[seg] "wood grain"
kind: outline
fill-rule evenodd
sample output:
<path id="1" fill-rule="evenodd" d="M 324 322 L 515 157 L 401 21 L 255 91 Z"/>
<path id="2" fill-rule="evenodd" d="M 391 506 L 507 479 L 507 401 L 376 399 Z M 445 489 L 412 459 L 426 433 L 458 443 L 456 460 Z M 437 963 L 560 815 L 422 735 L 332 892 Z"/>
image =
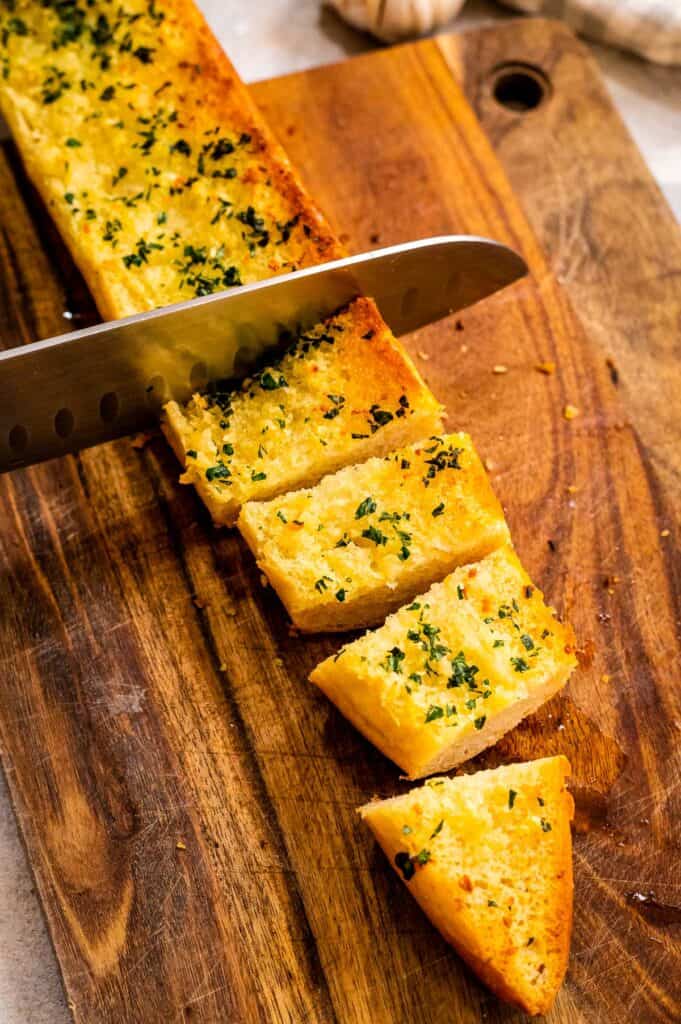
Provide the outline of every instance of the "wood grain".
<path id="1" fill-rule="evenodd" d="M 236 535 L 214 530 L 192 492 L 177 483 L 177 465 L 160 437 L 138 449 L 125 440 L 0 479 L 0 661 L 3 671 L 0 740 L 8 780 L 76 1020 L 101 1024 L 174 1020 L 362 1024 L 513 1022 L 524 1018 L 491 998 L 432 929 L 355 817 L 356 805 L 404 790 L 395 772 L 304 679 L 338 640 L 292 637 L 283 611 Z M 533 275 L 497 297 L 412 337 L 409 346 L 456 427 L 470 430 L 490 464 L 522 557 L 557 607 L 571 617 L 582 642 L 583 665 L 564 695 L 478 763 L 563 751 L 573 762 L 581 831 L 576 840 L 576 917 L 571 969 L 551 1022 L 675 1021 L 681 1012 L 679 925 L 628 901 L 627 893 L 654 889 L 661 903 L 681 905 L 678 853 L 681 700 L 673 673 L 679 626 L 678 453 L 673 442 L 679 363 L 670 326 L 678 314 L 679 240 L 673 222 L 582 51 L 564 31 L 546 23 L 514 22 L 513 26 L 400 48 L 255 87 L 255 95 L 315 195 L 352 250 L 447 231 L 471 231 L 510 241 L 525 255 Z M 5 345 L 55 332 L 66 309 L 89 318 L 92 307 L 21 174 L 10 146 L 0 166 L 0 332 Z M 526 116 L 498 111 L 488 92 L 491 69 L 513 59 L 544 67 L 554 86 L 551 99 Z M 563 418 L 566 402 L 580 407 L 579 418 Z M 548 377 L 534 367 L 549 359 L 557 366 Z"/>

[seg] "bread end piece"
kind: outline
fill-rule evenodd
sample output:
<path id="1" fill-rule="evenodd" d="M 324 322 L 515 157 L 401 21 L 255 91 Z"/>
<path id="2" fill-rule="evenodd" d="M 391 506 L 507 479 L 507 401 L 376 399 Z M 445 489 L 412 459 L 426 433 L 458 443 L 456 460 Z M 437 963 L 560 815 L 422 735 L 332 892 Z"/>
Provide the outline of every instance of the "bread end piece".
<path id="1" fill-rule="evenodd" d="M 358 811 L 426 914 L 474 971 L 500 997 L 532 1015 L 548 1013 L 564 978 L 568 963 L 572 917 L 573 891 L 571 821 L 575 809 L 565 784 L 571 768 L 564 756 L 511 765 L 452 779 L 433 779 L 403 796 L 367 804 Z"/>

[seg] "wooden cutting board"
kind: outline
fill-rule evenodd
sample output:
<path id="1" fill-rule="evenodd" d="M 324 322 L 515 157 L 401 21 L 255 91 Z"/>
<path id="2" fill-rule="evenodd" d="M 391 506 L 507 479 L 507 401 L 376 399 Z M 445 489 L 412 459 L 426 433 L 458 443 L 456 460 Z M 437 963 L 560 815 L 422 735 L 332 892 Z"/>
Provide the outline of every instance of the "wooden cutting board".
<path id="1" fill-rule="evenodd" d="M 450 231 L 491 235 L 520 249 L 532 276 L 473 309 L 421 332 L 408 345 L 456 427 L 470 430 L 486 458 L 525 564 L 581 637 L 582 665 L 565 693 L 476 763 L 481 765 L 563 751 L 572 760 L 578 813 L 574 939 L 568 980 L 549 1019 L 553 1022 L 672 1022 L 681 1015 L 679 824 L 681 817 L 681 690 L 679 679 L 681 476 L 680 416 L 681 236 L 584 51 L 567 31 L 545 20 L 518 22 L 372 54 L 343 64 L 258 85 L 254 94 L 314 193 L 352 250 Z M 337 1024 L 466 1024 L 522 1020 L 483 989 L 430 925 L 354 814 L 359 803 L 405 789 L 396 772 L 305 680 L 309 671 L 339 639 L 292 637 L 285 614 L 236 534 L 214 529 L 192 491 L 178 485 L 178 467 L 160 436 L 140 447 L 125 440 L 0 479 L 1 742 L 7 778 L 76 1021 L 92 1024 L 175 1021 Z M 91 301 L 21 170 L 10 143 L 0 157 L 0 335 L 6 345 L 45 336 L 95 318 Z M 552 375 L 535 367 L 555 362 Z"/>

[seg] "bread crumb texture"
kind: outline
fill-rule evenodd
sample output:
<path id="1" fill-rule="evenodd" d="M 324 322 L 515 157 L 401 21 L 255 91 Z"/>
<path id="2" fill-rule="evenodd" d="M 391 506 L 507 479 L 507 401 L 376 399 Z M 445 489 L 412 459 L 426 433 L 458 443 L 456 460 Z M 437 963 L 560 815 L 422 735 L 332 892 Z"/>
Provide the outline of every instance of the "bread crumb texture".
<path id="1" fill-rule="evenodd" d="M 104 318 L 115 318 L 261 279 L 342 255 L 342 249 L 293 174 L 284 153 L 271 136 L 248 93 L 196 7 L 185 0 L 128 0 L 115 4 L 102 0 L 15 0 L 0 13 L 0 104 L 26 165 L 81 270 Z"/>
<path id="2" fill-rule="evenodd" d="M 366 805 L 359 810 L 394 867 L 435 926 L 486 983 L 501 997 L 533 1015 L 549 1011 L 566 972 L 572 919 L 571 822 L 574 804 L 565 784 L 570 767 L 566 758 L 558 756 L 453 778 L 436 778 L 402 796 Z"/>
<path id="3" fill-rule="evenodd" d="M 316 487 L 289 493 L 268 502 L 249 502 L 243 507 L 238 525 L 266 575 L 284 603 L 296 626 L 304 630 L 338 630 L 380 623 L 387 614 L 460 565 L 477 560 L 509 540 L 507 524 L 469 435 L 458 433 L 428 439 L 325 477 Z"/>
<path id="4" fill-rule="evenodd" d="M 184 409 L 173 402 L 165 408 L 164 430 L 185 468 L 183 482 L 194 484 L 217 523 L 233 524 L 245 500 L 265 499 L 289 489 L 316 483 L 322 476 L 352 462 L 360 462 L 372 455 L 381 454 L 440 429 L 441 408 L 369 299 L 359 299 L 315 328 L 301 334 L 278 361 L 271 363 L 237 389 L 208 396 L 196 395 Z"/>
<path id="5" fill-rule="evenodd" d="M 505 545 L 474 565 L 464 566 L 390 617 L 382 627 L 347 645 L 316 668 L 310 677 L 360 730 L 412 778 L 447 769 L 469 759 L 493 743 L 563 686 L 576 664 L 573 631 L 559 622 L 527 575 L 514 551 Z"/>

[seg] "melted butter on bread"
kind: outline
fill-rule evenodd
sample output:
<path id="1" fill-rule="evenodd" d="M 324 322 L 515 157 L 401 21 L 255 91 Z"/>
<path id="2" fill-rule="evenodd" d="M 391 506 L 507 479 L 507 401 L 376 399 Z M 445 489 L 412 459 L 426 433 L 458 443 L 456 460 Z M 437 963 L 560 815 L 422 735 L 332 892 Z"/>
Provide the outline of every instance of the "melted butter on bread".
<path id="1" fill-rule="evenodd" d="M 342 250 L 304 190 L 197 8 L 183 0 L 124 0 L 118 5 L 96 0 L 53 1 L 17 0 L 0 15 L 0 105 L 28 169 L 93 293 L 102 316 L 111 319 L 247 283 L 342 255 Z"/>

